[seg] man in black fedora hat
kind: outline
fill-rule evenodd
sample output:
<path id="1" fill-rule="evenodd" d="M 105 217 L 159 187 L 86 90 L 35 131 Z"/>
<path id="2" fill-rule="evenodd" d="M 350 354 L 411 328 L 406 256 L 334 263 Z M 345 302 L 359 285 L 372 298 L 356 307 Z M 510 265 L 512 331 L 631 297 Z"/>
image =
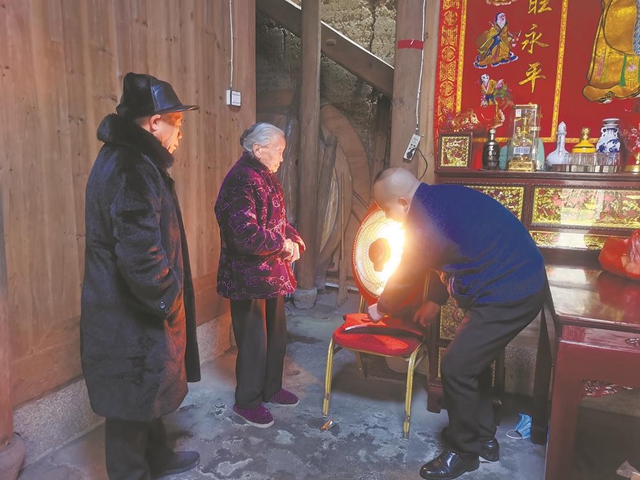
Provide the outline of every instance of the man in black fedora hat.
<path id="1" fill-rule="evenodd" d="M 162 416 L 177 409 L 187 393 L 187 383 L 200 380 L 199 356 L 196 339 L 195 302 L 185 232 L 173 181 L 168 172 L 174 161 L 172 154 L 181 140 L 182 112 L 199 109 L 196 105 L 186 105 L 181 102 L 170 84 L 145 74 L 127 73 L 123 80 L 123 93 L 115 114 L 106 115 L 98 129 L 97 138 L 104 143 L 93 166 L 86 189 L 86 241 L 85 270 L 81 304 L 81 359 L 92 408 L 99 415 L 106 417 L 105 430 L 106 468 L 110 480 L 146 480 L 193 469 L 199 462 L 198 452 L 173 452 L 168 445 Z"/>

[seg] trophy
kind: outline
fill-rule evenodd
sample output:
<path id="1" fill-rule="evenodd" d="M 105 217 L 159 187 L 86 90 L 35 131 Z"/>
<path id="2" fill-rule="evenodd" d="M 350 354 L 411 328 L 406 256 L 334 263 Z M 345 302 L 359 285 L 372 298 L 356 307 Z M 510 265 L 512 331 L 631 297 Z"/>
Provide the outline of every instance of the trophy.
<path id="1" fill-rule="evenodd" d="M 510 145 L 510 150 L 511 156 L 508 162 L 507 171 L 519 171 L 532 172 L 536 170 L 536 164 L 538 143 L 538 139 L 540 131 L 540 115 L 539 106 L 535 104 L 528 104 L 524 105 L 515 105 L 513 111 L 513 130 Z"/>

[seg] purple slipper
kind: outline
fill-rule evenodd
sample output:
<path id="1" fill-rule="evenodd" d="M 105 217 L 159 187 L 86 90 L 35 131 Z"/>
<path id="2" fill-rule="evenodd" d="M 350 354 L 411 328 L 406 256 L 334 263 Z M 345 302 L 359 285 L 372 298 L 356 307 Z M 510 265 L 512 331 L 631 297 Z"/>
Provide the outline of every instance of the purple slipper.
<path id="1" fill-rule="evenodd" d="M 272 415 L 268 409 L 261 404 L 251 409 L 242 409 L 234 405 L 233 410 L 236 414 L 243 418 L 250 425 L 260 428 L 267 428 L 274 424 L 274 420 Z"/>
<path id="2" fill-rule="evenodd" d="M 294 394 L 284 389 L 282 389 L 275 394 L 269 399 L 269 403 L 271 403 L 283 406 L 290 406 L 292 407 L 298 405 L 299 401 L 298 397 Z"/>

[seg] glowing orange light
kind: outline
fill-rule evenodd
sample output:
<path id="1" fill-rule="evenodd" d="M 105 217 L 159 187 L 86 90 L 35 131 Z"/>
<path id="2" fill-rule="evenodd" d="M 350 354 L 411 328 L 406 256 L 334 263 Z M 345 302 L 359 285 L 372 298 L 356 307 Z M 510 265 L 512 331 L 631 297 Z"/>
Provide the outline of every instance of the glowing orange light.
<path id="1" fill-rule="evenodd" d="M 356 280 L 362 293 L 364 289 L 368 295 L 368 300 L 381 294 L 388 280 L 399 265 L 404 245 L 404 231 L 401 224 L 386 217 L 383 211 L 378 209 L 370 212 L 363 221 L 356 235 L 353 253 L 353 263 Z M 385 239 L 383 246 L 377 245 L 373 248 L 378 251 L 374 252 L 372 257 L 371 246 L 381 239 Z M 385 248 L 386 252 L 379 252 L 381 248 Z"/>
<path id="2" fill-rule="evenodd" d="M 380 236 L 388 241 L 391 255 L 389 259 L 385 264 L 383 269 L 380 273 L 380 278 L 385 284 L 399 265 L 404 245 L 404 239 L 405 235 L 401 224 L 387 218 L 387 221 L 380 231 Z"/>

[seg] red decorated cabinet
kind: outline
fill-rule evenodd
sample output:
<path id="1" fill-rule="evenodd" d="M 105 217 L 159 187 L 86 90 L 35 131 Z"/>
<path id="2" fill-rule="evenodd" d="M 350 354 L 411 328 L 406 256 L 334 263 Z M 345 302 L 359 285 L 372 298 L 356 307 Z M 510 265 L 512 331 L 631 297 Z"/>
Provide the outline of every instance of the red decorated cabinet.
<path id="1" fill-rule="evenodd" d="M 547 263 L 571 263 L 593 265 L 597 260 L 597 255 L 607 236 L 629 236 L 632 231 L 640 228 L 640 176 L 627 173 L 603 174 L 539 172 L 516 172 L 472 170 L 463 167 L 459 169 L 436 169 L 436 184 L 460 184 L 479 190 L 501 202 L 525 225 L 545 256 Z M 442 393 L 439 371 L 441 354 L 453 337 L 463 315 L 453 304 L 449 303 L 441 309 L 438 321 L 432 326 L 429 353 L 430 358 L 428 391 L 430 411 L 439 412 Z M 504 389 L 504 363 L 501 357 L 494 367 L 494 383 L 498 400 Z"/>

